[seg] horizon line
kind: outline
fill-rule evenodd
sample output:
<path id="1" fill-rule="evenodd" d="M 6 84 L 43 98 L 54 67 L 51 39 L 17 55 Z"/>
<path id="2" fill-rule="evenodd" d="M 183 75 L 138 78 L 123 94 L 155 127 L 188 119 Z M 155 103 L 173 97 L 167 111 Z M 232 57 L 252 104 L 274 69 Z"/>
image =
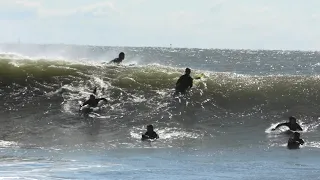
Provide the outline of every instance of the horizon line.
<path id="1" fill-rule="evenodd" d="M 210 48 L 190 47 L 182 47 L 176 46 L 176 47 L 171 44 L 170 44 L 167 46 L 149 46 L 151 45 L 145 46 L 133 46 L 129 45 L 127 46 L 107 45 L 101 45 L 85 44 L 57 43 L 28 43 L 18 42 L 14 43 L 14 42 L 9 43 L 5 42 L 0 42 L 0 45 L 21 45 L 50 45 L 52 46 L 57 45 L 72 46 L 76 46 L 87 47 L 85 46 L 94 47 L 102 47 L 121 48 L 158 48 L 177 49 L 190 49 L 209 50 L 221 50 L 246 51 L 290 51 L 309 52 L 319 52 L 320 50 L 314 50 L 290 49 L 262 49 L 258 48 L 254 49 L 246 48 Z"/>

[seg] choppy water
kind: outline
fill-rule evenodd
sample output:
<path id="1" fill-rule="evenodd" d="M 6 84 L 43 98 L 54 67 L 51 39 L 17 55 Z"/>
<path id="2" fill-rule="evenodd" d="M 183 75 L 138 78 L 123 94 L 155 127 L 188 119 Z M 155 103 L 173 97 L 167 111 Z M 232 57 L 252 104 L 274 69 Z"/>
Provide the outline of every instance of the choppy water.
<path id="1" fill-rule="evenodd" d="M 159 48 L 117 48 L 82 46 L 46 45 L 0 45 L 0 158 L 0 178 L 51 179 L 138 179 L 146 178 L 161 179 L 320 179 L 319 158 L 319 98 L 320 87 L 319 82 L 320 56 L 319 52 L 230 50 L 181 49 Z M 304 130 L 301 136 L 307 143 L 299 150 L 287 150 L 285 146 L 288 137 L 279 131 L 271 132 L 270 129 L 278 123 L 287 120 L 289 116 L 297 117 Z M 185 67 L 191 67 L 193 76 L 204 75 L 200 80 L 195 80 L 194 87 L 188 96 L 176 98 L 172 97 L 175 82 L 184 71 Z M 108 103 L 102 105 L 102 109 L 88 118 L 78 115 L 79 103 L 87 99 L 94 87 L 98 87 L 98 96 L 108 98 Z M 152 144 L 140 142 L 140 137 L 148 124 L 153 124 L 161 138 Z M 123 66 L 104 65 L 100 62 L 108 61 L 117 56 L 120 51 L 124 51 L 127 55 Z"/>

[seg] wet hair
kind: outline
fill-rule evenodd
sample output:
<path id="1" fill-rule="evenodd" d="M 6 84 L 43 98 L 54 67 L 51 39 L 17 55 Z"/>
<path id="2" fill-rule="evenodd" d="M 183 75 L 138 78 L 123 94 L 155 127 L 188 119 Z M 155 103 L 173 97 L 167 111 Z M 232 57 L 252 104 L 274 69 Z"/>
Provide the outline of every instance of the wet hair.
<path id="1" fill-rule="evenodd" d="M 124 56 L 125 55 L 124 52 L 120 52 L 119 55 L 120 56 Z"/>
<path id="2" fill-rule="evenodd" d="M 95 96 L 91 94 L 90 96 L 90 100 L 91 99 L 95 98 Z"/>
<path id="3" fill-rule="evenodd" d="M 191 69 L 190 68 L 186 68 L 185 71 L 185 72 L 190 74 L 191 73 Z"/>

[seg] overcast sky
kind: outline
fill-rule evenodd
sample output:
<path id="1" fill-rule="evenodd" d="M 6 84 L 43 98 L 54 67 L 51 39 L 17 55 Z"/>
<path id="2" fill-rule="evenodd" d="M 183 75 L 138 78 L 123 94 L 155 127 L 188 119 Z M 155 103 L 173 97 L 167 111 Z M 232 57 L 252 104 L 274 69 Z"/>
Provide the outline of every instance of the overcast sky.
<path id="1" fill-rule="evenodd" d="M 254 49 L 287 49 L 320 50 L 320 0 L 309 0 L 305 1 L 299 0 L 0 0 L 0 42 L 17 42 L 20 37 L 21 43 L 55 43 L 101 45 L 110 46 L 161 46 L 186 47 L 211 48 Z"/>

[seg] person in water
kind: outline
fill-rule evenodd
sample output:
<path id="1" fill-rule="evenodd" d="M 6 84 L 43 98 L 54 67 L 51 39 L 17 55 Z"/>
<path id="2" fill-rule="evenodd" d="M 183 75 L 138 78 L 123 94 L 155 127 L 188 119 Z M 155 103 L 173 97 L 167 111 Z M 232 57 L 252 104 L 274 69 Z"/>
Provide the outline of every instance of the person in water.
<path id="1" fill-rule="evenodd" d="M 90 96 L 89 100 L 88 100 L 81 105 L 79 106 L 82 107 L 86 105 L 89 105 L 91 107 L 97 107 L 98 103 L 102 100 L 106 102 L 107 102 L 107 99 L 105 98 L 96 98 L 95 95 L 93 95 L 94 94 L 96 94 L 97 89 L 96 86 L 94 90 L 93 90 L 93 94 L 92 93 Z"/>
<path id="2" fill-rule="evenodd" d="M 290 137 L 287 144 L 287 148 L 290 149 L 298 149 L 300 145 L 303 145 L 304 143 L 304 141 L 300 138 L 300 134 L 301 133 L 295 132 L 292 137 Z"/>
<path id="3" fill-rule="evenodd" d="M 110 63 L 114 63 L 119 64 L 125 59 L 125 56 L 124 52 L 120 52 L 118 58 L 116 58 L 110 61 Z"/>
<path id="4" fill-rule="evenodd" d="M 176 88 L 175 86 L 176 94 L 179 93 L 185 94 L 188 89 L 192 88 L 193 84 L 193 79 L 190 75 L 191 73 L 191 69 L 187 68 L 185 70 L 185 74 L 180 77 L 176 83 Z"/>
<path id="5" fill-rule="evenodd" d="M 153 125 L 148 125 L 147 127 L 147 131 L 146 133 L 142 135 L 142 140 L 151 139 L 157 139 L 159 138 L 158 134 L 154 131 Z"/>
<path id="6" fill-rule="evenodd" d="M 290 118 L 289 116 L 289 122 L 281 123 L 279 124 L 274 128 L 271 130 L 273 131 L 277 129 L 282 126 L 286 126 L 292 131 L 302 131 L 302 129 L 300 125 L 296 122 L 296 118 L 291 116 Z"/>

